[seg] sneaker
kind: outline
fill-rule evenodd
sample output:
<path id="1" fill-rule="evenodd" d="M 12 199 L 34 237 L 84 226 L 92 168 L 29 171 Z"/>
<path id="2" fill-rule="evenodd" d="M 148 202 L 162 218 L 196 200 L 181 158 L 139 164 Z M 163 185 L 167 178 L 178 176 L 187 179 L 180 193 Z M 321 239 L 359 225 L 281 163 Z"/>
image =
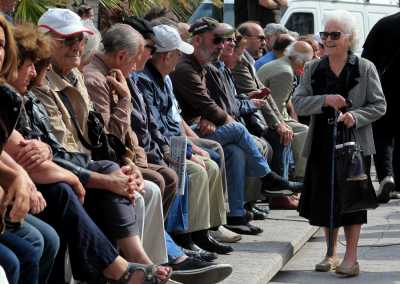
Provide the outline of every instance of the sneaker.
<path id="1" fill-rule="evenodd" d="M 223 226 L 219 226 L 218 229 L 219 230 L 214 231 L 210 230 L 210 235 L 215 239 L 220 242 L 230 243 L 234 243 L 239 241 L 243 238 L 242 237 L 241 235 L 229 230 Z"/>
<path id="2" fill-rule="evenodd" d="M 386 176 L 380 183 L 379 188 L 377 192 L 377 197 L 380 203 L 385 203 L 389 202 L 390 198 L 390 194 L 395 187 L 394 178 L 391 176 Z"/>
<path id="3" fill-rule="evenodd" d="M 232 272 L 232 266 L 227 264 L 219 264 L 203 262 L 199 260 L 190 257 L 181 263 L 169 265 L 173 268 L 171 279 L 184 283 L 196 284 L 213 283 L 217 283 L 223 280 L 229 276 Z"/>
<path id="4" fill-rule="evenodd" d="M 187 255 L 191 257 L 199 259 L 203 261 L 210 262 L 212 262 L 218 258 L 218 256 L 216 253 L 210 252 L 200 249 L 199 251 L 195 251 L 189 250 L 183 248 L 183 252 Z"/>
<path id="5" fill-rule="evenodd" d="M 299 182 L 288 181 L 280 176 L 274 172 L 270 172 L 270 173 L 263 177 L 262 188 L 262 193 L 267 196 L 271 197 L 276 196 L 289 196 L 295 193 L 301 192 L 303 188 L 303 183 Z"/>

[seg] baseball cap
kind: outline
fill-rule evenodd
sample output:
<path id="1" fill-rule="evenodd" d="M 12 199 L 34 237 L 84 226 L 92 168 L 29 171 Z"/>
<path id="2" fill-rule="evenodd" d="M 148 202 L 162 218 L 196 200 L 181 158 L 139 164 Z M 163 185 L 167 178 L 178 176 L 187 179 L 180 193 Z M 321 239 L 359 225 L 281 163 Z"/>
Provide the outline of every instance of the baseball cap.
<path id="1" fill-rule="evenodd" d="M 208 17 L 202 17 L 193 22 L 190 27 L 189 32 L 193 34 L 193 35 L 203 33 L 212 31 L 217 28 L 217 27 L 219 24 L 220 23 L 216 20 L 212 18 Z"/>
<path id="2" fill-rule="evenodd" d="M 38 22 L 38 27 L 55 33 L 64 36 L 68 36 L 84 32 L 91 34 L 94 34 L 91 30 L 84 26 L 79 15 L 68 9 L 56 8 L 50 8 L 41 16 Z"/>
<path id="3" fill-rule="evenodd" d="M 126 17 L 123 19 L 123 23 L 129 25 L 137 31 L 146 39 L 153 40 L 154 38 L 154 33 L 152 28 L 151 23 L 143 18 L 135 16 L 128 16 L 130 17 Z"/>
<path id="4" fill-rule="evenodd" d="M 178 50 L 186 54 L 192 54 L 194 50 L 194 47 L 188 43 L 184 42 L 181 38 L 178 31 L 174 28 L 170 26 L 166 25 L 160 25 L 153 27 L 154 34 L 157 40 L 155 45 L 156 49 L 156 52 L 166 52 L 174 50 Z"/>

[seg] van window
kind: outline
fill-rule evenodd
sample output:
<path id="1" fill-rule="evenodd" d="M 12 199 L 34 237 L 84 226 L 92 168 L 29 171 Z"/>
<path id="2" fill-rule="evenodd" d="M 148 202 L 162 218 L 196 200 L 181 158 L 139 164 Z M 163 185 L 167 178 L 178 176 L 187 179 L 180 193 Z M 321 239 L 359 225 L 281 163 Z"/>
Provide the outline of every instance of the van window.
<path id="1" fill-rule="evenodd" d="M 314 18 L 312 13 L 302 12 L 294 12 L 290 17 L 287 22 L 285 26 L 291 31 L 295 31 L 301 35 L 314 34 Z"/>
<path id="2" fill-rule="evenodd" d="M 201 3 L 190 18 L 188 23 L 192 23 L 196 20 L 202 17 L 210 17 L 215 19 L 221 22 L 223 21 L 222 10 L 222 8 L 218 7 L 215 5 L 211 3 Z"/>

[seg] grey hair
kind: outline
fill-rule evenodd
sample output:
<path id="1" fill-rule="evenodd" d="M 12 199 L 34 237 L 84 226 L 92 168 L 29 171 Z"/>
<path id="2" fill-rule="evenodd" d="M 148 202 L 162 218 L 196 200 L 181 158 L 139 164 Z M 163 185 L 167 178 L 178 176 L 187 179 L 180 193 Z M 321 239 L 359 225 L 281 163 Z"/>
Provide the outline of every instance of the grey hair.
<path id="1" fill-rule="evenodd" d="M 340 25 L 341 31 L 347 34 L 351 35 L 349 47 L 350 51 L 355 51 L 357 47 L 358 43 L 358 28 L 356 20 L 354 16 L 349 12 L 345 10 L 336 10 L 330 11 L 324 13 L 322 21 L 324 29 L 329 22 L 334 22 Z"/>
<path id="2" fill-rule="evenodd" d="M 286 27 L 281 24 L 275 23 L 270 23 L 266 25 L 264 29 L 264 32 L 266 36 L 270 36 L 276 34 L 285 34 L 289 32 L 289 31 Z"/>
<path id="3" fill-rule="evenodd" d="M 295 49 L 295 44 L 296 46 L 297 41 L 296 41 L 292 43 L 285 49 L 284 54 L 286 57 L 291 58 L 291 59 L 296 61 L 297 60 L 303 61 L 304 63 L 311 60 L 313 56 L 313 54 L 311 53 L 304 53 L 300 52 Z"/>
<path id="4" fill-rule="evenodd" d="M 103 49 L 105 53 L 111 53 L 122 50 L 127 50 L 130 55 L 136 55 L 139 51 L 141 44 L 144 40 L 142 35 L 132 27 L 126 24 L 115 24 L 109 28 L 103 35 L 102 44 L 103 42 Z"/>
<path id="5" fill-rule="evenodd" d="M 83 22 L 84 26 L 88 28 L 94 33 L 93 35 L 87 34 L 85 34 L 86 39 L 86 43 L 83 51 L 81 57 L 83 61 L 89 60 L 91 56 L 99 50 L 101 39 L 101 35 L 97 28 L 96 28 L 91 20 L 84 20 Z"/>

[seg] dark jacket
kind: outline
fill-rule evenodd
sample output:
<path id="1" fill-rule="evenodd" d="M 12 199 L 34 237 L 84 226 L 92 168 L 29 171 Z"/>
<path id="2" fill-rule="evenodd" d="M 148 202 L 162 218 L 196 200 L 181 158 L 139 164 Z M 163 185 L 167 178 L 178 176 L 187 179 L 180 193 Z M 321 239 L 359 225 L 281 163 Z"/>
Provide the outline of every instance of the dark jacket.
<path id="1" fill-rule="evenodd" d="M 200 117 L 208 120 L 219 126 L 225 123 L 228 114 L 211 98 L 206 85 L 206 71 L 203 66 L 200 65 L 194 55 L 184 55 L 176 67 L 175 71 L 170 74 L 176 97 L 182 109 L 184 118 L 189 124 Z"/>
<path id="2" fill-rule="evenodd" d="M 59 143 L 52 130 L 49 120 L 48 114 L 45 108 L 32 92 L 30 92 L 24 96 L 24 106 L 22 109 L 16 128 L 26 139 L 37 139 L 49 145 L 53 152 L 53 161 L 62 167 L 71 171 L 78 176 L 80 180 L 83 184 L 87 183 L 90 177 L 90 171 L 86 169 L 91 161 L 90 157 L 86 154 L 74 152 L 69 152 Z"/>
<path id="3" fill-rule="evenodd" d="M 131 126 L 138 138 L 140 146 L 143 147 L 147 155 L 147 158 L 150 163 L 159 164 L 165 164 L 163 160 L 163 155 L 169 152 L 169 144 L 166 138 L 159 131 L 157 123 L 149 110 L 144 100 L 142 93 L 137 86 L 137 73 L 132 73 L 129 77 L 128 83 L 132 96 L 132 101 L 133 109 L 131 115 Z"/>

